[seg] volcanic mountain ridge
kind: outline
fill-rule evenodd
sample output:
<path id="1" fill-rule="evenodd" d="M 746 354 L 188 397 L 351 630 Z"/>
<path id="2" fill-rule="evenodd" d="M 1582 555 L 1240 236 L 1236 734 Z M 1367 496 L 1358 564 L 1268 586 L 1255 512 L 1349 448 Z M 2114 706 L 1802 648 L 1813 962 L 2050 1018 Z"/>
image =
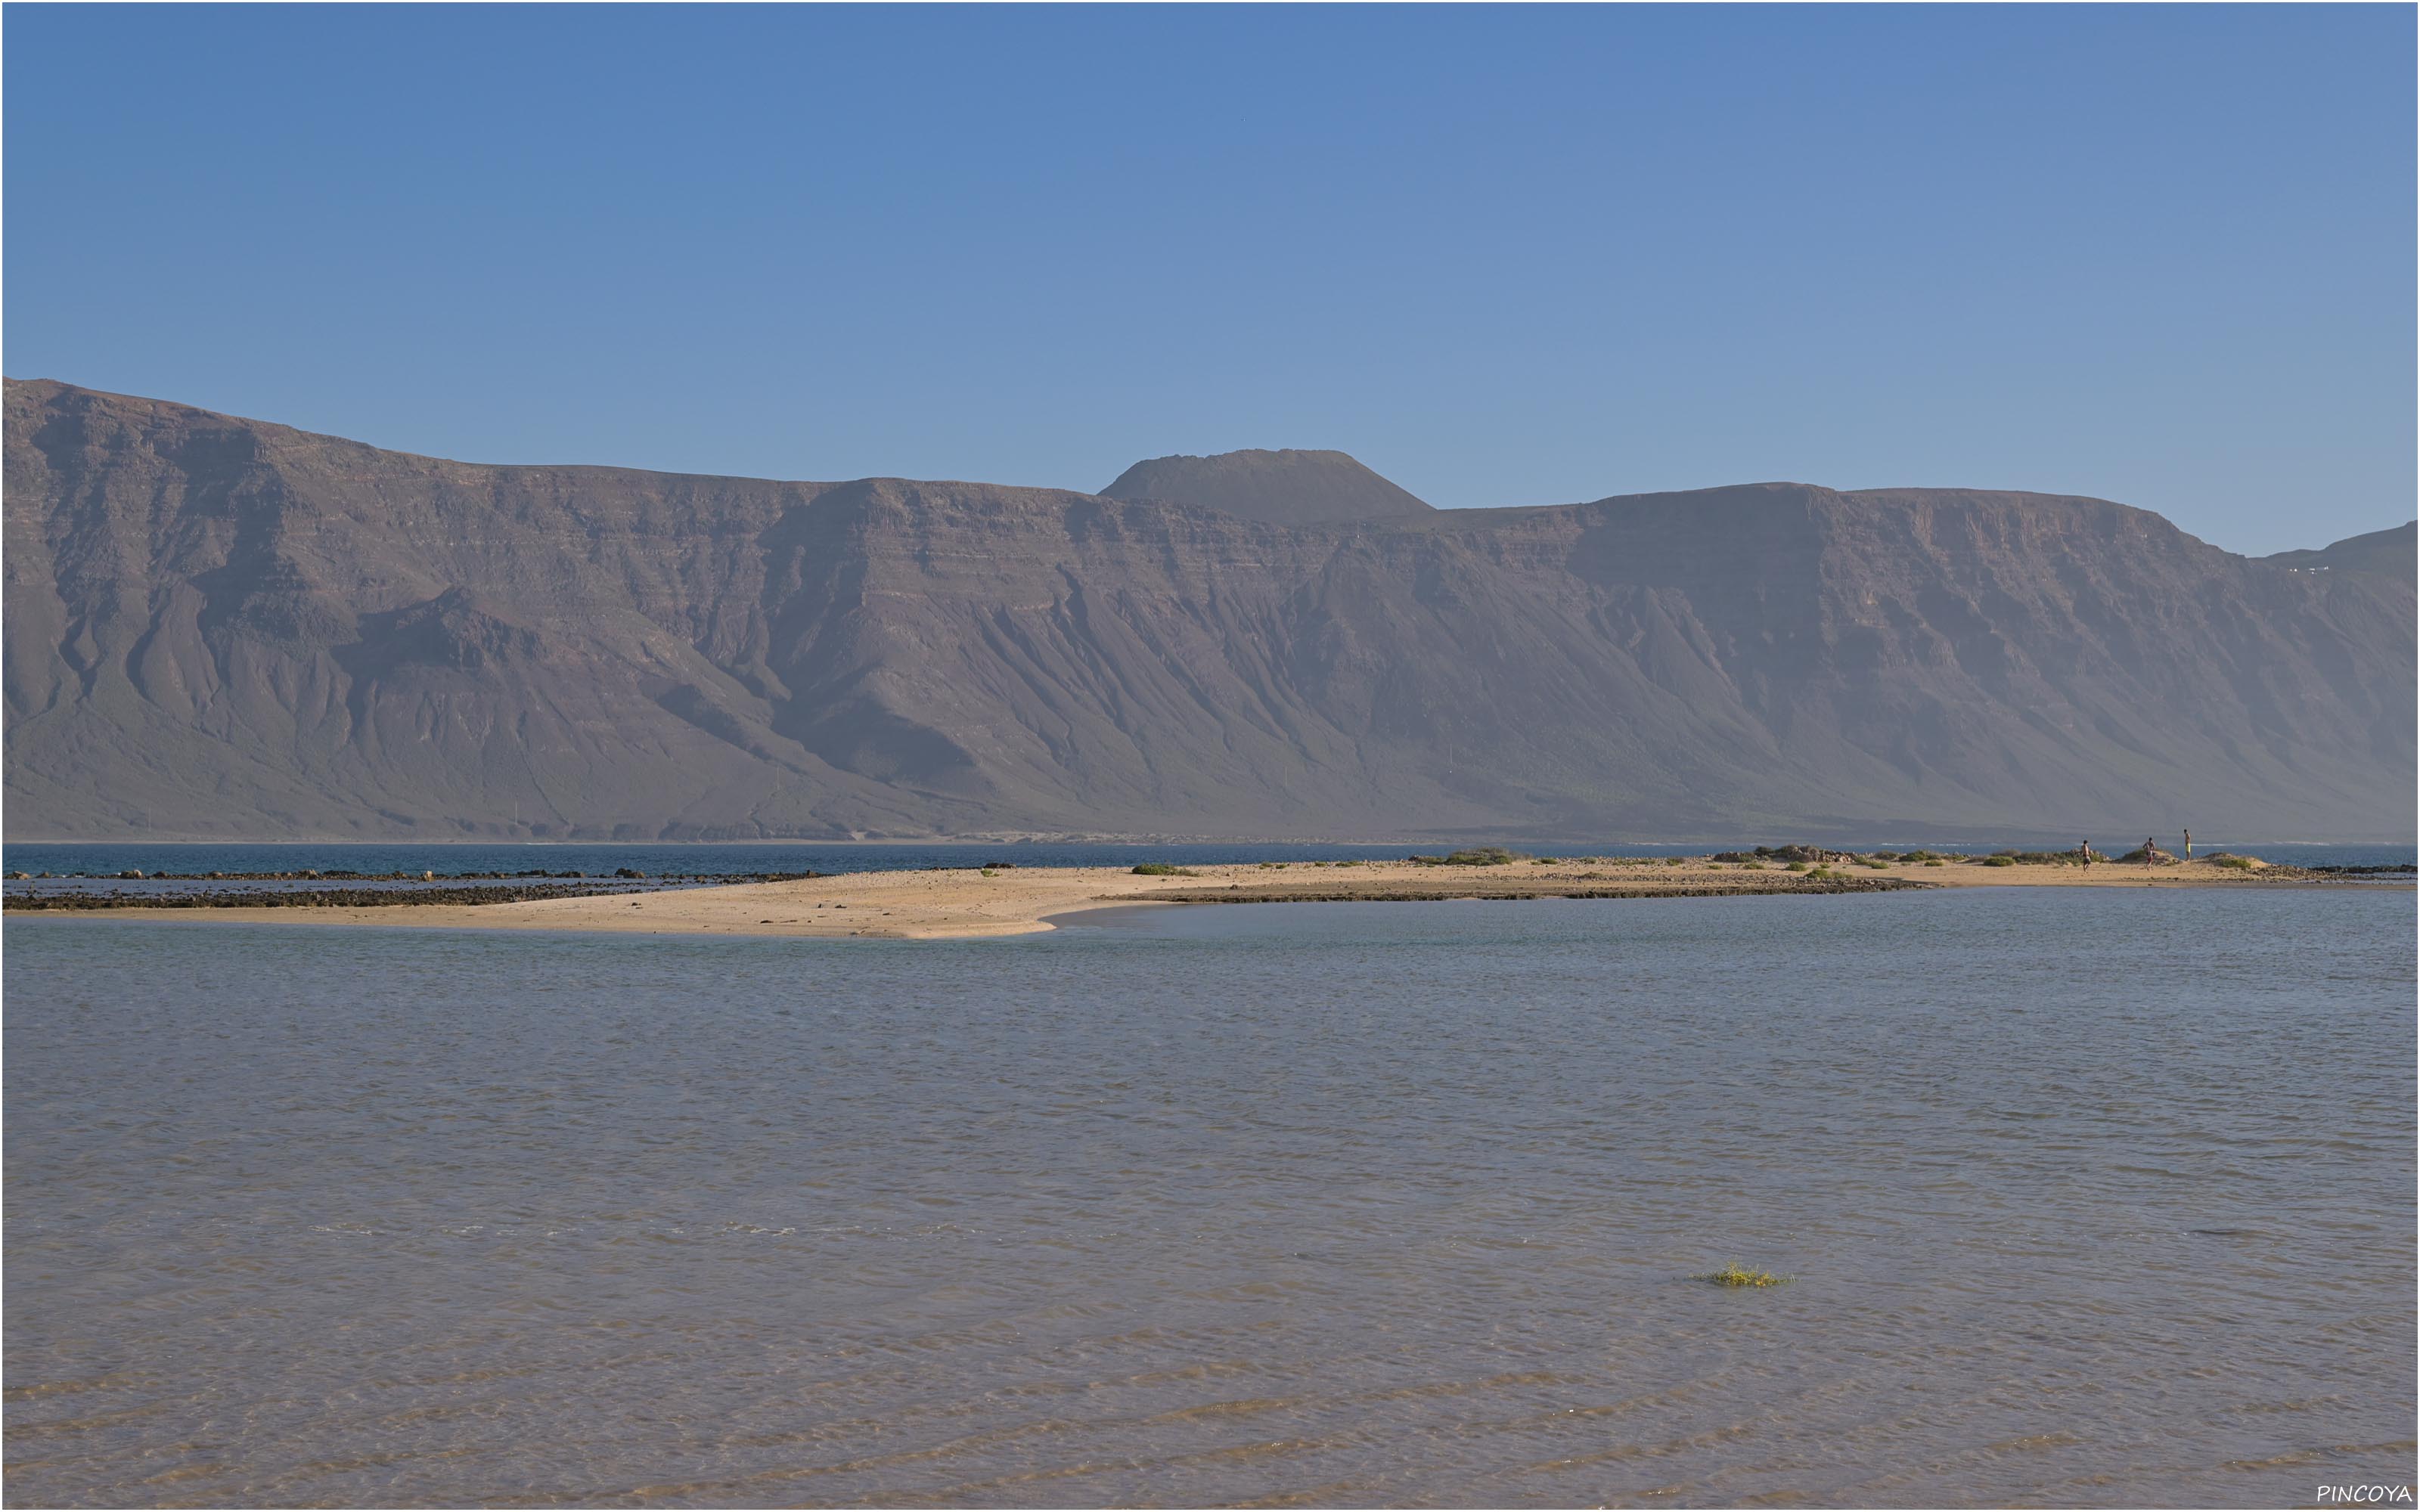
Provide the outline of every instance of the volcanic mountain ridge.
<path id="1" fill-rule="evenodd" d="M 2102 838 L 2181 827 L 2246 838 L 2392 838 L 2413 826 L 2414 620 L 2410 555 L 2344 542 L 2315 562 L 2246 560 L 2124 504 L 2038 494 L 1763 484 L 1520 510 L 1436 512 L 1337 453 L 1243 454 L 1139 464 L 1105 494 L 891 479 L 791 483 L 563 466 L 481 466 L 412 455 L 158 401 L 12 379 L 6 393 L 6 832 L 14 838 L 814 838 L 1016 834 L 1598 840 L 1848 835 Z"/>

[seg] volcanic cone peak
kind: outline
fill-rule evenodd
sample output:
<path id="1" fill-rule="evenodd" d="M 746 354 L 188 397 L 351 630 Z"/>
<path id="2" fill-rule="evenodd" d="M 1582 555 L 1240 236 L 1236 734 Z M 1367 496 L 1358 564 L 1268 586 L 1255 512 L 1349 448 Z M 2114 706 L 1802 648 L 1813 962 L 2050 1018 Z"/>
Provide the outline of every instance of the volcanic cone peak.
<path id="1" fill-rule="evenodd" d="M 1240 517 L 1288 524 L 1333 524 L 1432 514 L 1433 507 L 1340 450 L 1239 450 L 1207 456 L 1173 455 L 1136 463 L 1101 491 L 1108 497 L 1131 500 L 1156 500 L 1208 508 Z"/>

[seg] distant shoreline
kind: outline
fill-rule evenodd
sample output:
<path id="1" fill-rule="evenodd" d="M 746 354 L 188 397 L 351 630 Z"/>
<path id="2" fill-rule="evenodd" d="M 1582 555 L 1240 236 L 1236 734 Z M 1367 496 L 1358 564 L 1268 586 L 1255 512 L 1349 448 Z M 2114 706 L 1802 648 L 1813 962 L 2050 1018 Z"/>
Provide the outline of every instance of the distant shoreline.
<path id="1" fill-rule="evenodd" d="M 818 938 L 975 939 L 1049 931 L 1058 919 L 1096 909 L 1174 903 L 1806 896 L 1986 887 L 2123 887 L 2173 889 L 2381 886 L 2342 882 L 2295 868 L 2254 863 L 2240 869 L 2209 859 L 2151 865 L 1992 862 L 1981 858 L 1907 861 L 1724 861 L 1697 857 L 1513 860 L 1489 865 L 1389 862 L 1266 862 L 1184 867 L 1147 874 L 1125 868 L 1003 867 L 863 872 L 779 881 L 460 903 L 433 888 L 402 891 L 366 903 L 360 893 L 299 893 L 266 903 L 258 893 L 229 892 L 222 903 L 206 895 L 165 905 L 156 899 L 8 899 L 10 916 L 588 932 L 667 935 L 730 934 Z"/>
<path id="2" fill-rule="evenodd" d="M 1756 838 L 1698 835 L 1671 838 L 1419 834 L 1402 838 L 1065 833 L 1022 833 L 1008 835 L 834 839 L 809 836 L 723 839 L 675 838 L 388 837 L 291 837 L 224 836 L 0 837 L 0 846 L 92 847 L 170 847 L 547 848 L 642 849 L 667 848 L 785 848 L 895 849 L 1031 845 L 1048 846 L 1154 847 L 1286 846 L 1301 848 L 1387 849 L 1492 845 L 1592 850 L 1606 847 L 1708 852 L 1757 844 Z M 2010 844 L 2066 844 L 2068 833 L 2010 828 L 1947 835 L 1935 831 L 1890 832 L 1879 829 L 1831 832 L 1784 831 L 1838 850 L 1930 847 L 1964 855 Z M 2222 844 L 2283 848 L 2411 847 L 2410 835 L 2344 839 L 2274 839 L 2225 835 Z"/>

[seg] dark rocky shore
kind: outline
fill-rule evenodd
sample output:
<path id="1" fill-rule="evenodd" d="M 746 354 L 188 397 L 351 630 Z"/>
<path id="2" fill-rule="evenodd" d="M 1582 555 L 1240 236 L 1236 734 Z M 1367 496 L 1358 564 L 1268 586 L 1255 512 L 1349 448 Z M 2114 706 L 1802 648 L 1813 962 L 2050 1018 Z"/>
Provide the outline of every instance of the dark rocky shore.
<path id="1" fill-rule="evenodd" d="M 242 908 L 393 907 L 421 905 L 477 905 L 755 883 L 809 880 L 827 873 L 805 872 L 649 877 L 627 867 L 609 876 L 589 877 L 582 872 L 462 873 L 442 878 L 431 872 L 284 872 L 253 873 L 114 873 L 104 877 L 33 878 L 13 872 L 4 906 L 8 912 Z M 278 887 L 271 883 L 370 883 L 366 886 Z M 142 884 L 86 891 L 90 882 Z M 225 884 L 199 887 L 161 887 L 160 884 Z"/>
<path id="2" fill-rule="evenodd" d="M 649 889 L 600 883 L 485 887 L 420 887 L 380 888 L 296 889 L 232 888 L 171 893 L 139 892 L 8 895 L 5 903 L 7 912 L 190 909 L 253 907 L 284 908 L 409 906 L 418 904 L 470 905 L 590 896 Z"/>

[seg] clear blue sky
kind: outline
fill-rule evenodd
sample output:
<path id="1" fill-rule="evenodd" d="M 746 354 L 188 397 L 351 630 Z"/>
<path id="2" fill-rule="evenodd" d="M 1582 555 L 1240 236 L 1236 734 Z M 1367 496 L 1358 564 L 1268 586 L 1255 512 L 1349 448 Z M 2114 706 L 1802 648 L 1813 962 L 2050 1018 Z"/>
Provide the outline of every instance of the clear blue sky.
<path id="1" fill-rule="evenodd" d="M 2414 515 L 2414 8 L 865 8 L 8 7 L 5 19 L 6 371 L 191 402 L 413 451 L 487 461 L 577 461 L 811 479 L 896 473 L 1097 488 L 1136 457 L 1249 446 L 1340 446 L 1441 506 L 1532 503 L 1781 477 L 1840 486 L 1962 485 L 2091 493 L 2153 508 L 2224 547 L 2267 552 L 2397 523 Z"/>

